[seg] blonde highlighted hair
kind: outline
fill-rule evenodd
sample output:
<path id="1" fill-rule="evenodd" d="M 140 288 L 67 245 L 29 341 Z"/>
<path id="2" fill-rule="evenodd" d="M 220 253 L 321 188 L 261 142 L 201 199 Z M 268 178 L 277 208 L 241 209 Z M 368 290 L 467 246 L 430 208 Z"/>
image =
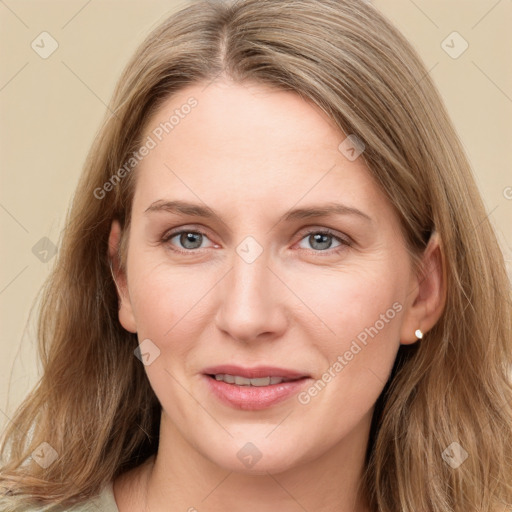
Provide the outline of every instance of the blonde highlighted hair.
<path id="1" fill-rule="evenodd" d="M 447 302 L 442 318 L 420 343 L 400 349 L 393 372 L 375 407 L 362 490 L 374 512 L 439 512 L 495 511 L 512 506 L 512 345 L 511 292 L 504 261 L 471 172 L 470 166 L 440 97 L 421 60 L 408 42 L 377 10 L 363 0 L 242 0 L 229 3 L 198 1 L 164 20 L 139 47 L 119 80 L 103 124 L 90 150 L 67 220 L 56 264 L 43 289 L 38 329 L 43 376 L 17 412 L 2 438 L 0 486 L 4 489 L 0 508 L 15 511 L 28 504 L 71 505 L 95 494 L 107 482 L 144 461 L 158 448 L 160 405 L 134 352 L 138 337 L 124 330 L 118 320 L 118 300 L 107 257 L 107 242 L 112 220 L 117 218 L 127 233 L 137 169 L 127 174 L 102 200 L 94 193 L 113 177 L 140 145 L 148 119 L 170 95 L 190 84 L 210 81 L 222 75 L 238 83 L 250 81 L 292 91 L 319 106 L 345 134 L 356 134 L 365 144 L 364 158 L 370 171 L 397 210 L 412 259 L 418 259 L 434 231 L 440 236 L 446 268 Z M 58 459 L 45 470 L 31 460 L 31 452 L 45 441 L 58 452 Z M 444 462 L 446 451 L 460 446 L 469 456 L 457 469 Z"/>

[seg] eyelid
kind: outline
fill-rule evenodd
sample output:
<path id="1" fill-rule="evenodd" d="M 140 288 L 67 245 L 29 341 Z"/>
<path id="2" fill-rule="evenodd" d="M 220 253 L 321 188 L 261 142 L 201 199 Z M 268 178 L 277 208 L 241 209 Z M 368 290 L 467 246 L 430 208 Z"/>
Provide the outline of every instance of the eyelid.
<path id="1" fill-rule="evenodd" d="M 351 237 L 345 234 L 339 232 L 330 228 L 324 227 L 315 226 L 311 227 L 307 227 L 305 232 L 301 231 L 301 235 L 300 241 L 307 235 L 320 233 L 321 234 L 326 234 L 331 236 L 347 244 L 353 244 L 354 242 Z"/>
<path id="2" fill-rule="evenodd" d="M 324 234 L 329 236 L 338 241 L 339 245 L 335 247 L 330 247 L 324 250 L 301 249 L 314 257 L 324 258 L 340 256 L 340 254 L 353 246 L 355 242 L 347 235 L 339 233 L 337 231 L 324 227 L 311 227 L 305 232 L 301 231 L 300 237 L 297 243 L 298 244 L 309 235 L 314 234 Z"/>
<path id="3" fill-rule="evenodd" d="M 323 251 L 311 249 L 303 249 L 309 252 L 321 255 L 322 253 L 329 254 L 334 254 L 346 247 L 352 246 L 355 242 L 348 235 L 342 234 L 330 228 L 317 226 L 304 227 L 299 233 L 300 237 L 296 243 L 300 242 L 307 236 L 313 234 L 325 234 L 330 236 L 340 242 L 340 246 L 336 247 L 332 249 L 330 248 Z M 164 234 L 161 239 L 162 243 L 168 243 L 174 237 L 183 233 L 196 233 L 208 238 L 215 246 L 216 244 L 210 240 L 210 237 L 205 229 L 193 226 L 190 227 L 185 225 L 174 229 L 172 229 Z M 180 253 L 187 253 L 192 254 L 210 247 L 185 250 L 173 246 L 173 250 Z"/>
<path id="4" fill-rule="evenodd" d="M 201 228 L 195 227 L 181 226 L 178 228 L 172 229 L 164 233 L 164 234 L 161 238 L 162 243 L 167 243 L 174 237 L 183 233 L 196 233 L 208 238 L 215 246 L 215 243 L 211 241 L 207 231 Z M 185 249 L 176 248 L 175 250 L 179 252 L 183 252 L 190 253 L 196 252 L 206 248 L 195 249 L 183 250 Z"/>

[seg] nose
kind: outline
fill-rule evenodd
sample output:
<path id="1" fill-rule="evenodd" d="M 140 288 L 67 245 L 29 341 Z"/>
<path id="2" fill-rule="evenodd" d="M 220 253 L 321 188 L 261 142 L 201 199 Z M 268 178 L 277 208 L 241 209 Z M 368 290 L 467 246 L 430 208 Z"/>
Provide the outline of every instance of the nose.
<path id="1" fill-rule="evenodd" d="M 274 339 L 282 335 L 286 330 L 288 319 L 287 319 L 285 302 L 290 293 L 270 266 L 265 250 L 256 260 L 249 263 L 234 252 L 231 269 L 226 276 L 219 284 L 217 301 L 219 305 L 216 317 L 216 324 L 219 329 L 237 341 L 247 342 Z"/>

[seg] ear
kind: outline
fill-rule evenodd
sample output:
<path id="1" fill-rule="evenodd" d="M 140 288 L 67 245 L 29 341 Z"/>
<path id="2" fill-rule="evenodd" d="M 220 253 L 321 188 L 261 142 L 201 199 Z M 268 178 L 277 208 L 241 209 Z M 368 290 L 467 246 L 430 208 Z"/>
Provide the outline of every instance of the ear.
<path id="1" fill-rule="evenodd" d="M 119 320 L 122 326 L 128 331 L 133 333 L 137 333 L 135 318 L 129 296 L 126 271 L 122 269 L 120 263 L 119 250 L 121 238 L 121 228 L 118 220 L 112 221 L 108 244 L 108 254 L 112 270 L 112 276 L 117 289 L 118 297 L 120 303 L 119 310 Z"/>
<path id="2" fill-rule="evenodd" d="M 419 272 L 412 278 L 409 294 L 408 306 L 404 316 L 401 333 L 401 344 L 411 344 L 419 340 L 415 333 L 418 328 L 425 334 L 435 325 L 443 313 L 446 302 L 446 271 L 443 252 L 439 234 L 434 232 L 422 257 Z"/>

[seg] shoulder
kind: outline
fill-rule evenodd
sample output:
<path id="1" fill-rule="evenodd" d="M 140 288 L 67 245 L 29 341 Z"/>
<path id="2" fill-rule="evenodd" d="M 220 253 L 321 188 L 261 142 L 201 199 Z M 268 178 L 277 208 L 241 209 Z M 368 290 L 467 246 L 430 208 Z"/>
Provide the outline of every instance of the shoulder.
<path id="1" fill-rule="evenodd" d="M 98 512 L 98 510 L 105 512 L 119 512 L 114 495 L 113 486 L 113 482 L 108 482 L 101 491 L 99 495 L 84 503 L 79 505 L 75 508 L 71 509 L 72 512 Z"/>
<path id="2" fill-rule="evenodd" d="M 22 507 L 12 503 L 7 503 L 4 499 L 0 499 L 0 503 L 2 512 L 99 512 L 119 512 L 115 499 L 113 489 L 113 482 L 105 484 L 100 493 L 96 496 L 88 500 L 82 502 L 71 507 L 40 506 Z"/>

